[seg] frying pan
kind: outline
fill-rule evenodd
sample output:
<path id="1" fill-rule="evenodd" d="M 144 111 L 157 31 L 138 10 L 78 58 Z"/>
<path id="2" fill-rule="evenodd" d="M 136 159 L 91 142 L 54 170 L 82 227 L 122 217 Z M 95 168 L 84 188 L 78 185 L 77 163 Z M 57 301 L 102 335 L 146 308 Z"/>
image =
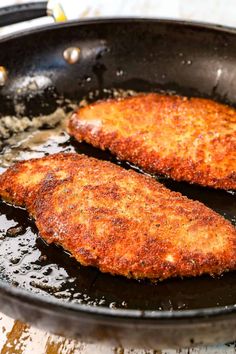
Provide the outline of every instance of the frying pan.
<path id="1" fill-rule="evenodd" d="M 0 292 L 0 309 L 6 314 L 59 334 L 76 337 L 90 342 L 101 341 L 116 346 L 149 348 L 180 347 L 232 341 L 236 339 L 236 284 L 234 271 L 216 279 L 206 276 L 193 279 L 173 279 L 154 284 L 147 281 L 140 282 L 104 274 L 93 268 L 82 267 L 60 248 L 46 245 L 38 235 L 34 224 L 24 209 L 11 206 L 1 201 L 0 206 L 0 265 L 1 269 Z M 0 65 L 7 70 L 7 78 L 0 88 L 0 119 L 14 115 L 20 123 L 24 115 L 31 119 L 43 114 L 51 114 L 59 105 L 68 111 L 67 102 L 79 102 L 83 97 L 94 98 L 108 97 L 116 89 L 143 91 L 167 91 L 189 96 L 207 97 L 236 106 L 236 29 L 181 21 L 132 19 L 112 19 L 88 20 L 52 25 L 12 35 L 0 40 Z M 235 192 L 218 191 L 177 182 L 157 176 L 167 186 L 192 198 L 202 201 L 235 224 L 236 214 L 236 203 Z M 62 132 L 62 140 L 41 147 L 44 153 L 57 150 L 75 151 L 120 163 L 107 152 L 101 152 L 84 144 L 79 144 Z M 20 20 L 36 17 L 45 13 L 46 3 L 27 5 L 27 12 L 20 6 Z M 0 13 L 0 21 L 5 25 L 19 20 L 16 10 L 7 8 L 7 19 L 4 13 Z M 72 47 L 79 48 L 77 62 L 71 65 L 64 57 L 65 50 Z M 8 228 L 17 225 L 21 227 L 18 235 L 12 238 Z M 133 168 L 126 163 L 122 163 L 123 168 Z M 2 141 L 3 150 L 8 146 Z M 20 106 L 23 110 L 16 109 Z"/>

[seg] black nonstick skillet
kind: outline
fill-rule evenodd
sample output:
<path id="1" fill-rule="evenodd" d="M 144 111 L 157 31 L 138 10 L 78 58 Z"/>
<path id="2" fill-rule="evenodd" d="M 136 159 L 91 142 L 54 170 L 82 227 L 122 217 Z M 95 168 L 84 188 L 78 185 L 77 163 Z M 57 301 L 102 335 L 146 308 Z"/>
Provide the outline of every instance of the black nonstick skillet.
<path id="1" fill-rule="evenodd" d="M 6 116 L 15 117 L 11 122 L 22 122 L 26 117 L 31 121 L 41 115 L 51 115 L 59 106 L 69 112 L 68 102 L 79 102 L 86 97 L 88 100 L 111 96 L 116 92 L 139 91 L 163 91 L 190 96 L 207 97 L 236 107 L 236 30 L 231 28 L 169 20 L 132 19 L 112 19 L 88 20 L 52 25 L 16 34 L 0 39 L 0 122 L 6 120 Z M 16 318 L 57 333 L 90 341 L 104 341 L 116 346 L 123 346 L 148 348 L 177 347 L 232 341 L 236 339 L 236 273 L 232 272 L 217 278 L 207 276 L 185 279 L 173 279 L 154 284 L 147 281 L 137 281 L 100 273 L 97 269 L 82 267 L 60 248 L 46 245 L 38 235 L 33 222 L 24 209 L 14 207 L 0 201 L 0 310 Z M 236 224 L 236 196 L 234 191 L 221 191 L 176 182 L 157 176 L 161 182 L 191 198 L 201 201 Z M 50 140 L 40 146 L 40 156 L 57 151 L 73 151 L 121 163 L 108 153 L 99 151 L 85 144 L 78 144 L 61 131 L 60 139 Z M 8 9 L 0 10 L 0 26 L 46 14 L 46 3 L 40 3 Z M 1 142 L 1 157 L 9 148 L 9 140 L 4 140 L 4 133 Z M 129 164 L 123 163 L 123 168 L 133 168 Z"/>

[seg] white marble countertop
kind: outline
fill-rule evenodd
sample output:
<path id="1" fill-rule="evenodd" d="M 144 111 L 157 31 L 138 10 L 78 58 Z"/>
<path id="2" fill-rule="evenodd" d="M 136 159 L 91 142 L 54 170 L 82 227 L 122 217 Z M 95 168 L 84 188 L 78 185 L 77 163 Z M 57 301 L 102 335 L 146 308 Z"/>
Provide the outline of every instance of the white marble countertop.
<path id="1" fill-rule="evenodd" d="M 200 21 L 232 26 L 236 26 L 236 0 L 117 0 L 113 1 L 109 0 L 88 0 L 84 1 L 72 0 L 62 0 L 61 2 L 66 14 L 69 19 L 105 16 L 133 16 L 148 17 L 171 18 Z M 171 354 L 231 354 L 236 353 L 235 346 L 222 345 L 188 349 L 170 350 L 172 349 L 160 350 L 157 349 L 148 351 L 129 349 L 118 349 L 110 348 L 100 345 L 91 345 L 49 334 L 12 319 L 0 313 L 0 352 L 3 354 L 10 353 L 31 354 L 55 354 L 59 353 L 66 354 L 100 354 L 125 353 L 142 354 L 146 353 Z M 50 18 L 44 18 L 26 23 L 0 29 L 0 36 L 34 26 L 40 26 L 54 21 Z M 28 2 L 20 0 L 17 1 L 1 0 L 0 6 L 6 6 L 15 3 Z"/>

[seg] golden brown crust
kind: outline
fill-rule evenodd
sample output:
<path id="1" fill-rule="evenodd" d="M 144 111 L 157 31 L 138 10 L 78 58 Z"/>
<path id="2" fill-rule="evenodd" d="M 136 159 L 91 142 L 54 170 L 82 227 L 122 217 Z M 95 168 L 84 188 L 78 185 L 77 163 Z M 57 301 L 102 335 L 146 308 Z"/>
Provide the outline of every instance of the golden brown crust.
<path id="1" fill-rule="evenodd" d="M 0 176 L 0 195 L 3 199 L 16 205 L 25 206 L 29 206 L 35 199 L 41 184 L 42 180 L 51 178 L 66 179 L 68 176 L 67 169 L 72 163 L 76 164 L 84 156 L 69 153 L 65 154 L 61 153 L 61 154 L 50 155 L 46 157 L 38 159 L 31 159 L 19 162 L 10 167 L 7 171 Z"/>
<path id="2" fill-rule="evenodd" d="M 152 173 L 161 173 L 179 181 L 185 181 L 215 188 L 230 189 L 236 189 L 236 111 L 230 107 L 205 99 L 163 95 L 152 93 L 121 99 L 102 101 L 81 108 L 71 116 L 69 123 L 69 133 L 79 141 L 84 141 L 102 149 L 108 149 L 120 159 L 129 161 Z"/>
<path id="3" fill-rule="evenodd" d="M 34 217 L 41 236 L 49 243 L 53 242 L 59 244 L 73 255 L 81 264 L 95 266 L 104 272 L 138 278 L 163 279 L 178 276 L 196 276 L 204 273 L 217 274 L 236 268 L 236 230 L 229 222 L 199 202 L 190 200 L 178 193 L 172 192 L 151 178 L 132 171 L 128 171 L 110 163 L 76 154 L 56 154 L 48 157 L 20 162 L 6 171 L 0 178 L 0 196 L 20 205 L 25 205 Z"/>

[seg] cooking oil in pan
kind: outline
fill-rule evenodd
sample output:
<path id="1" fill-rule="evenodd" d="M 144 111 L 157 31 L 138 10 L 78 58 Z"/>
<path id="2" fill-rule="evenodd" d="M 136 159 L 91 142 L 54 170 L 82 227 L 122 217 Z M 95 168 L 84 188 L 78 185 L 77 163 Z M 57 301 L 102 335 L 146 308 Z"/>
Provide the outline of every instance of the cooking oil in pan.
<path id="1" fill-rule="evenodd" d="M 186 279 L 173 279 L 154 284 L 148 281 L 129 280 L 125 278 L 102 273 L 95 268 L 82 266 L 60 247 L 53 245 L 47 245 L 40 237 L 34 223 L 25 209 L 13 206 L 1 201 L 0 206 L 0 278 L 13 285 L 35 293 L 56 298 L 63 302 L 67 301 L 95 306 L 105 306 L 113 308 L 125 308 L 145 310 L 178 310 L 231 305 L 236 303 L 236 290 L 235 273 L 229 273 L 214 279 L 208 276 Z M 83 153 L 104 160 L 109 160 L 128 169 L 132 168 L 141 173 L 143 172 L 127 163 L 119 161 L 109 153 L 98 150 L 84 143 L 80 144 L 73 139 L 65 132 L 66 114 L 59 111 L 59 117 L 55 121 L 55 128 L 35 129 L 32 125 L 27 132 L 19 130 L 18 134 L 8 138 L 3 145 L 0 157 L 1 172 L 17 161 L 59 152 L 74 152 Z M 158 176 L 157 179 L 173 190 L 179 191 L 183 194 L 193 199 L 199 200 L 227 218 L 236 226 L 236 199 L 234 193 L 214 190 L 177 182 Z M 89 100 L 94 98 L 91 93 Z M 128 91 L 129 95 L 134 93 Z"/>

